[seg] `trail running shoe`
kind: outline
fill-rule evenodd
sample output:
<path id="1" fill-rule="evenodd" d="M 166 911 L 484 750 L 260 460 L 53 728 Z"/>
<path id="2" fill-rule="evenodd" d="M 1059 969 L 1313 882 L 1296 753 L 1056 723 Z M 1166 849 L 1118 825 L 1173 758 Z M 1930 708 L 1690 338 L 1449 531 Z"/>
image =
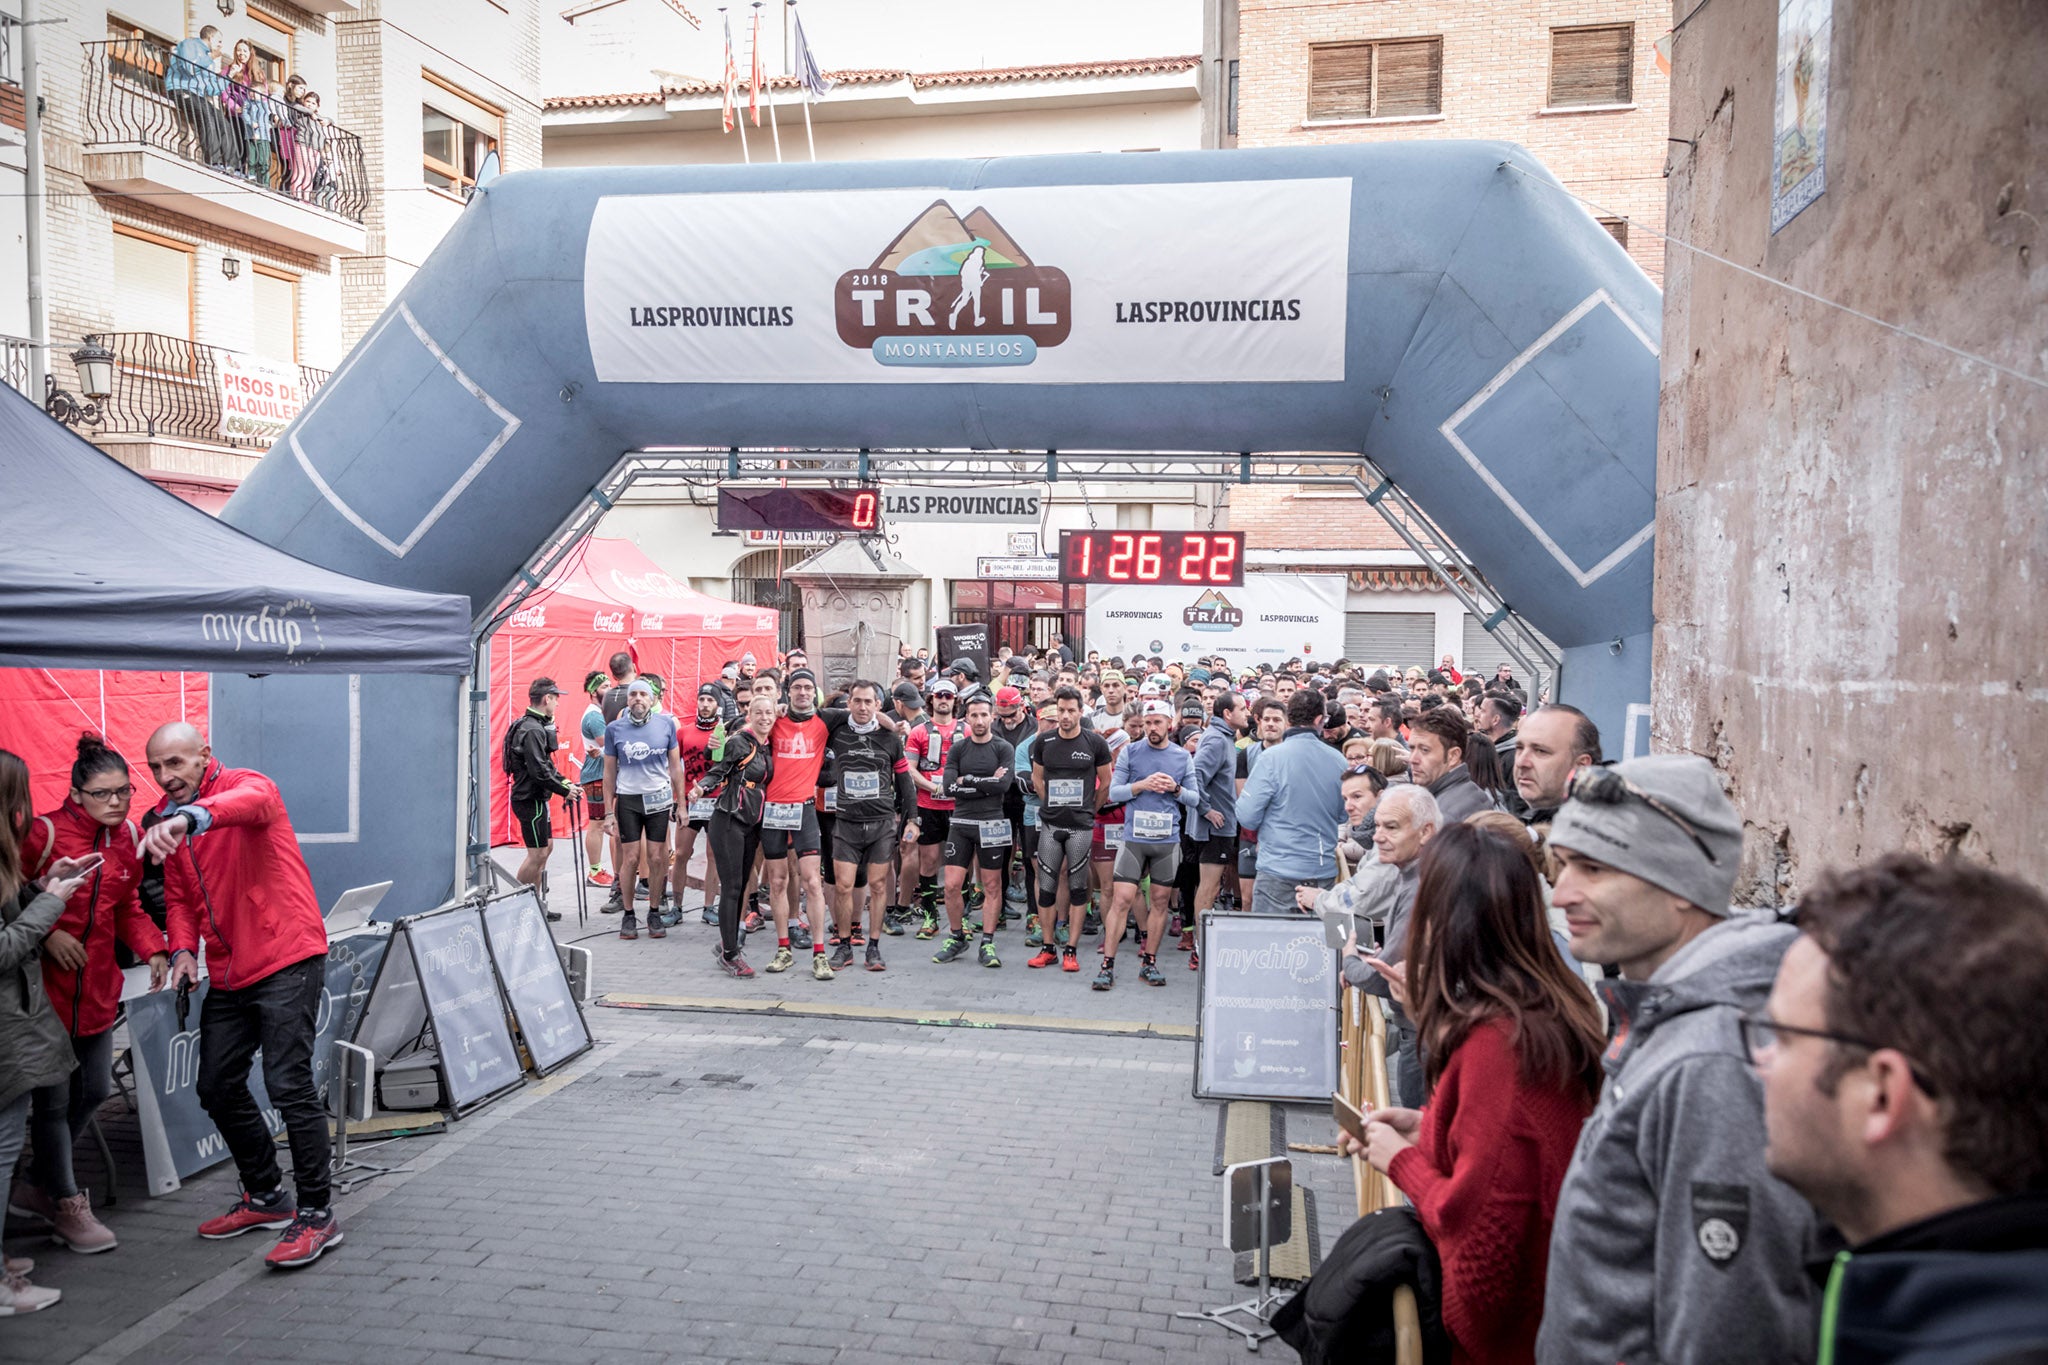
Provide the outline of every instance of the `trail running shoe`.
<path id="1" fill-rule="evenodd" d="M 270 1267 L 280 1269 L 298 1268 L 311 1264 L 329 1249 L 342 1243 L 344 1239 L 340 1224 L 331 1212 L 321 1213 L 301 1212 L 292 1221 L 265 1259 Z"/>
<path id="2" fill-rule="evenodd" d="M 1152 986 L 1162 987 L 1166 984 L 1166 980 L 1153 959 L 1148 958 L 1143 960 L 1139 974 L 1139 979 Z"/>
<path id="3" fill-rule="evenodd" d="M 1092 906 L 1085 915 L 1083 926 L 1083 936 L 1099 934 L 1103 928 L 1100 913 Z"/>
<path id="4" fill-rule="evenodd" d="M 234 1237 L 256 1229 L 283 1230 L 289 1227 L 296 1217 L 296 1209 L 290 1197 L 280 1190 L 259 1198 L 244 1191 L 234 1206 L 225 1213 L 201 1223 L 197 1231 L 202 1238 L 220 1240 Z"/>
<path id="5" fill-rule="evenodd" d="M 592 887 L 609 888 L 615 885 L 616 879 L 612 873 L 599 869 L 590 872 L 586 879 L 586 884 Z"/>
<path id="6" fill-rule="evenodd" d="M 600 914 L 615 915 L 622 913 L 625 908 L 621 893 L 618 887 L 614 885 L 611 896 L 600 906 Z"/>
<path id="7" fill-rule="evenodd" d="M 1068 922 L 1062 921 L 1057 927 L 1055 933 L 1055 942 L 1062 947 L 1068 946 L 1070 935 Z"/>
<path id="8" fill-rule="evenodd" d="M 714 955 L 722 971 L 729 976 L 742 979 L 752 978 L 755 974 L 753 970 L 746 962 L 742 954 L 736 952 L 730 959 L 725 956 L 722 949 L 714 948 Z"/>
<path id="9" fill-rule="evenodd" d="M 1060 963 L 1062 971 L 1068 973 L 1079 973 L 1079 967 L 1077 950 L 1070 946 L 1063 949 Z"/>
<path id="10" fill-rule="evenodd" d="M 1026 922 L 1025 945 L 1029 947 L 1037 947 L 1042 946 L 1044 942 L 1042 925 L 1038 915 L 1034 913 L 1027 917 Z"/>
<path id="11" fill-rule="evenodd" d="M 962 936 L 949 936 L 932 959 L 935 963 L 949 963 L 966 954 L 970 946 L 969 940 Z"/>
<path id="12" fill-rule="evenodd" d="M 791 946 L 799 951 L 813 947 L 811 935 L 807 927 L 800 923 L 790 925 Z"/>
<path id="13" fill-rule="evenodd" d="M 658 939 L 666 937 L 666 917 L 664 911 L 659 908 L 650 908 L 647 919 L 647 933 L 650 938 Z"/>
<path id="14" fill-rule="evenodd" d="M 760 932 L 765 926 L 765 922 L 759 911 L 751 910 L 742 918 L 742 932 L 749 934 Z"/>
<path id="15" fill-rule="evenodd" d="M 1001 964 L 994 945 L 993 941 L 983 941 L 979 947 L 979 964 L 986 968 L 1000 968 Z"/>
<path id="16" fill-rule="evenodd" d="M 963 903 L 967 911 L 971 913 L 978 912 L 985 900 L 985 895 L 977 880 L 963 891 Z"/>
<path id="17" fill-rule="evenodd" d="M 865 946 L 868 936 L 866 929 L 857 922 L 848 941 L 852 947 L 859 948 Z"/>
<path id="18" fill-rule="evenodd" d="M 820 951 L 812 953 L 812 974 L 815 980 L 828 981 L 834 979 L 835 973 L 832 966 L 828 965 L 826 953 Z"/>
<path id="19" fill-rule="evenodd" d="M 1114 984 L 1114 972 L 1113 961 L 1104 958 L 1099 972 L 1092 984 L 1093 989 L 1099 991 L 1106 991 L 1112 989 Z"/>
<path id="20" fill-rule="evenodd" d="M 1045 946 L 1027 962 L 1027 967 L 1037 969 L 1056 965 L 1059 961 L 1059 954 L 1056 948 Z"/>
<path id="21" fill-rule="evenodd" d="M 849 941 L 841 939 L 836 943 L 830 958 L 830 967 L 834 972 L 847 968 L 852 964 L 854 957 L 853 945 Z"/>
<path id="22" fill-rule="evenodd" d="M 768 973 L 780 973 L 786 971 L 793 965 L 794 957 L 790 946 L 785 944 L 778 947 L 770 962 L 765 969 Z"/>
<path id="23" fill-rule="evenodd" d="M 719 912 L 717 907 L 709 904 L 702 907 L 701 915 L 703 924 L 716 926 L 719 922 Z"/>
<path id="24" fill-rule="evenodd" d="M 893 937 L 903 936 L 905 930 L 905 926 L 914 916 L 912 911 L 907 907 L 899 905 L 891 905 L 886 908 L 882 924 L 882 934 Z"/>
<path id="25" fill-rule="evenodd" d="M 887 969 L 878 942 L 870 941 L 866 946 L 864 964 L 866 970 L 873 972 L 879 972 Z"/>
<path id="26" fill-rule="evenodd" d="M 1188 958 L 1187 965 L 1188 969 L 1194 971 L 1200 969 L 1200 956 L 1199 951 L 1191 951 Z"/>
<path id="27" fill-rule="evenodd" d="M 1181 933 L 1178 944 L 1178 950 L 1185 952 L 1194 952 L 1196 945 L 1194 931 L 1190 927 Z"/>
<path id="28" fill-rule="evenodd" d="M 940 926 L 936 908 L 926 908 L 923 913 L 919 928 L 915 934 L 915 938 L 922 940 L 928 940 L 938 935 Z"/>
<path id="29" fill-rule="evenodd" d="M 639 937 L 639 930 L 636 915 L 630 908 L 624 911 L 619 930 L 619 937 L 623 939 L 634 940 Z"/>

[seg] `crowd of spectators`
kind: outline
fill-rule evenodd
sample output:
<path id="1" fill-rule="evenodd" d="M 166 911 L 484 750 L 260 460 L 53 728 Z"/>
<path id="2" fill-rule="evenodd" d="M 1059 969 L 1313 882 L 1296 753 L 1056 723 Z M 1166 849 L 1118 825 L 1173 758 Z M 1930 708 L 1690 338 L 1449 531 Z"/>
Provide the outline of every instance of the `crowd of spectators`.
<path id="1" fill-rule="evenodd" d="M 339 182 L 329 152 L 331 126 L 321 117 L 322 99 L 297 72 L 285 75 L 245 39 L 224 50 L 218 26 L 206 25 L 171 49 L 164 63 L 163 89 L 181 119 L 195 158 L 221 172 L 332 210 Z M 115 53 L 127 68 L 140 66 L 135 53 Z"/>

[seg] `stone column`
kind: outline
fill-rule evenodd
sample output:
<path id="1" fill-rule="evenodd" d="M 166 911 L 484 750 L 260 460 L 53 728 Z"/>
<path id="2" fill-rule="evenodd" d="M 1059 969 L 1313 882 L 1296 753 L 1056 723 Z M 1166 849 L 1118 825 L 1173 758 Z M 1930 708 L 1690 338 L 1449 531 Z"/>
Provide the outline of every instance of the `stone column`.
<path id="1" fill-rule="evenodd" d="M 800 590 L 803 608 L 805 652 L 819 677 L 822 698 L 861 677 L 877 681 L 886 690 L 894 681 L 904 625 L 907 588 L 924 577 L 920 571 L 877 546 L 847 538 L 790 568 L 784 576 Z"/>

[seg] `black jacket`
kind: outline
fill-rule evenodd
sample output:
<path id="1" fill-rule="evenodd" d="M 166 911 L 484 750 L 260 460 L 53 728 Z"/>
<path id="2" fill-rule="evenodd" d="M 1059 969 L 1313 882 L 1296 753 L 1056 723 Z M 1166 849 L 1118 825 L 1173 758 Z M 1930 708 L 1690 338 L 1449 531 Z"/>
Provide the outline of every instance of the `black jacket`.
<path id="1" fill-rule="evenodd" d="M 1435 1251 L 1412 1208 L 1401 1207 L 1377 1211 L 1353 1222 L 1309 1281 L 1273 1315 L 1272 1324 L 1278 1335 L 1296 1349 L 1305 1364 L 1394 1360 L 1396 1354 L 1391 1299 L 1396 1286 L 1404 1283 L 1415 1286 L 1425 1365 L 1444 1365 L 1450 1359 L 1450 1344 L 1440 1319 L 1441 1268 Z"/>
<path id="2" fill-rule="evenodd" d="M 546 719 L 529 710 L 512 723 L 506 738 L 506 767 L 512 778 L 510 795 L 513 800 L 529 803 L 552 796 L 568 796 L 574 789 L 554 768 L 551 757 L 554 741 L 552 728 Z"/>
<path id="3" fill-rule="evenodd" d="M 774 766 L 770 745 L 756 738 L 752 731 L 742 728 L 727 736 L 720 759 L 712 765 L 702 781 L 702 786 L 719 788 L 716 809 L 749 824 L 758 824 L 762 818 L 765 789 L 773 774 Z"/>
<path id="4" fill-rule="evenodd" d="M 1821 1356 L 1839 1365 L 2037 1365 L 2048 1360 L 2048 1191 L 1991 1199 L 1909 1225 L 1837 1255 L 1826 1269 L 1828 1283 L 1821 1329 Z"/>

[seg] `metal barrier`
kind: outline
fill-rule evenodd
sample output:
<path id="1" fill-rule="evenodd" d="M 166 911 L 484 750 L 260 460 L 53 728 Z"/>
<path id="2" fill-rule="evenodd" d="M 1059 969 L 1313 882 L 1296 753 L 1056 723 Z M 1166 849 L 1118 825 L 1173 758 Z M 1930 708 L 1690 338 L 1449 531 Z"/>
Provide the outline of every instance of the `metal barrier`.
<path id="1" fill-rule="evenodd" d="M 275 430 L 245 430 L 224 412 L 223 370 L 227 357 L 240 354 L 160 333 L 117 332 L 100 335 L 99 340 L 117 355 L 112 394 L 100 404 L 101 419 L 95 433 L 180 437 L 227 445 L 269 448 Z M 284 362 L 284 369 L 295 370 L 300 384 L 292 408 L 302 407 L 327 380 L 331 372 Z M 250 357 L 250 363 L 275 368 L 279 363 Z"/>
<path id="2" fill-rule="evenodd" d="M 145 145 L 362 224 L 371 196 L 360 137 L 302 108 L 184 60 L 166 45 L 139 37 L 84 43 L 85 79 L 82 97 L 89 142 Z"/>

